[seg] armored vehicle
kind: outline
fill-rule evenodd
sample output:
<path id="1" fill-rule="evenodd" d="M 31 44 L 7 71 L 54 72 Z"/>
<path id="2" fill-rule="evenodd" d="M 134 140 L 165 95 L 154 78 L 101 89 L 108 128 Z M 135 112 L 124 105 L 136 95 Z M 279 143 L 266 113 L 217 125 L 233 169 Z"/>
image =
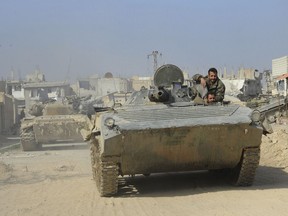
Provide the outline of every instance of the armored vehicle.
<path id="1" fill-rule="evenodd" d="M 44 109 L 42 114 L 41 106 L 43 109 L 42 105 L 37 105 L 33 108 L 34 112 L 36 110 L 38 111 L 33 113 L 37 115 L 32 115 L 24 118 L 21 122 L 20 134 L 21 140 L 21 146 L 24 151 L 29 151 L 38 150 L 42 148 L 42 144 L 57 143 L 67 143 L 83 142 L 82 136 L 80 132 L 81 129 L 89 128 L 88 124 L 90 120 L 87 115 L 75 113 L 73 110 L 72 106 L 68 106 L 63 104 L 54 103 L 56 104 L 48 104 Z"/>
<path id="2" fill-rule="evenodd" d="M 260 155 L 260 146 L 262 134 L 262 130 L 258 112 L 254 113 L 250 108 L 230 103 L 208 105 L 196 103 L 191 99 L 191 87 L 183 85 L 184 81 L 183 72 L 175 65 L 168 64 L 160 67 L 154 74 L 154 82 L 155 86 L 150 89 L 142 88 L 139 92 L 134 92 L 124 105 L 120 107 L 95 106 L 96 112 L 93 127 L 84 137 L 91 142 L 91 159 L 93 176 L 101 196 L 112 196 L 118 192 L 118 176 L 142 174 L 147 175 L 153 173 L 204 170 L 227 170 L 231 175 L 234 184 L 241 186 L 247 186 L 253 183 L 256 169 L 259 163 Z"/>

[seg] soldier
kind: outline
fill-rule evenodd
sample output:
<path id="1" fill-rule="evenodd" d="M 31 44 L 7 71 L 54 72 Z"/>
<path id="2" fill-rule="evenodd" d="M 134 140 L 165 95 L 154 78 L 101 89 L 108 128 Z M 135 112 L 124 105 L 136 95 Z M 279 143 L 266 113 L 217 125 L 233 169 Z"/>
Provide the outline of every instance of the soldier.
<path id="1" fill-rule="evenodd" d="M 203 77 L 202 75 L 198 74 L 197 74 L 193 76 L 193 80 L 197 83 L 201 83 L 202 86 L 207 88 L 209 92 L 213 92 L 215 95 L 215 101 L 218 102 L 222 102 L 224 98 L 225 92 L 225 86 L 223 82 L 218 78 L 218 72 L 216 68 L 210 68 L 208 71 L 208 76 Z"/>
<path id="2" fill-rule="evenodd" d="M 216 97 L 214 93 L 212 92 L 208 92 L 207 95 L 204 100 L 205 102 L 205 104 L 209 105 L 210 104 L 214 104 L 215 103 L 215 99 Z"/>
<path id="3" fill-rule="evenodd" d="M 191 99 L 194 103 L 196 105 L 214 105 L 218 102 L 215 101 L 216 96 L 214 92 L 207 92 L 207 88 L 206 87 L 204 88 L 201 84 L 197 84 L 192 87 L 190 87 L 190 90 L 189 95 Z"/>

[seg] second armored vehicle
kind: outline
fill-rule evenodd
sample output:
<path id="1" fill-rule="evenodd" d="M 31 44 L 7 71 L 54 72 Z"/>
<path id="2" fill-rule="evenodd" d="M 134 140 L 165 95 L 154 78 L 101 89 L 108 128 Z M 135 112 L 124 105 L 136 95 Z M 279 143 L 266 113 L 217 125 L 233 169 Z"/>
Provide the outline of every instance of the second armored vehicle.
<path id="1" fill-rule="evenodd" d="M 155 87 L 151 89 L 143 89 L 138 92 L 134 92 L 126 104 L 119 108 L 103 107 L 95 107 L 96 113 L 93 127 L 86 137 L 91 143 L 91 159 L 93 175 L 101 196 L 110 196 L 116 194 L 118 190 L 118 176 L 167 172 L 202 170 L 228 170 L 235 185 L 247 186 L 253 183 L 255 172 L 258 166 L 260 157 L 260 147 L 262 132 L 259 121 L 259 112 L 253 113 L 250 108 L 234 104 L 222 105 L 196 105 L 189 96 L 190 88 L 183 85 L 184 79 L 183 73 L 177 66 L 169 64 L 159 67 L 154 76 Z"/>
<path id="2" fill-rule="evenodd" d="M 87 115 L 74 113 L 72 107 L 61 104 L 56 103 L 47 105 L 44 110 L 44 115 L 38 116 L 32 116 L 24 118 L 21 123 L 20 134 L 21 140 L 21 144 L 23 151 L 32 151 L 41 149 L 42 144 L 57 143 L 67 143 L 83 142 L 83 139 L 80 133 L 81 129 L 88 129 L 89 127 L 88 123 L 90 121 Z"/>

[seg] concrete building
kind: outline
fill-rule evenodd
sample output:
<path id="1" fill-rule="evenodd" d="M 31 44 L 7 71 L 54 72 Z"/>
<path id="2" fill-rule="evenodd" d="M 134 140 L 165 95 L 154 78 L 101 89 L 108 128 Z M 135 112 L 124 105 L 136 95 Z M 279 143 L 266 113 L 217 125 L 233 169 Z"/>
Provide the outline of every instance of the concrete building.
<path id="1" fill-rule="evenodd" d="M 282 57 L 275 59 L 272 60 L 272 78 L 274 79 L 284 74 L 288 73 L 288 56 L 283 56 L 285 57 Z"/>
<path id="2" fill-rule="evenodd" d="M 241 79 L 255 79 L 255 77 L 257 70 L 256 70 L 253 68 L 240 68 L 238 72 L 238 77 L 236 78 Z"/>
<path id="3" fill-rule="evenodd" d="M 35 70 L 35 71 L 27 75 L 26 76 L 26 81 L 29 82 L 44 82 L 45 80 L 45 75 L 38 69 Z"/>
<path id="4" fill-rule="evenodd" d="M 133 76 L 131 80 L 132 85 L 132 89 L 136 91 L 138 91 L 143 87 L 148 88 L 153 85 L 153 78 L 151 77 L 145 77 Z"/>
<path id="5" fill-rule="evenodd" d="M 14 126 L 19 123 L 19 114 L 17 109 L 18 105 L 17 100 L 15 100 L 13 96 L 3 93 L 5 92 L 0 92 L 0 133 L 12 133 L 13 131 Z"/>
<path id="6" fill-rule="evenodd" d="M 131 84 L 127 79 L 119 78 L 115 78 L 111 77 L 113 78 L 91 78 L 89 79 L 91 88 L 95 90 L 97 96 L 102 96 L 110 93 L 117 92 L 128 92 L 132 90 Z"/>
<path id="7" fill-rule="evenodd" d="M 6 85 L 6 81 L 2 81 L 4 80 L 0 81 L 0 92 L 5 92 Z"/>
<path id="8" fill-rule="evenodd" d="M 60 100 L 66 96 L 68 96 L 72 94 L 72 90 L 70 87 L 69 83 L 63 82 L 39 82 L 37 83 L 27 83 L 23 85 L 25 102 L 25 107 L 26 111 L 30 109 L 32 105 L 36 102 L 43 102 L 49 99 Z"/>
<path id="9" fill-rule="evenodd" d="M 19 100 L 23 100 L 24 102 L 24 91 L 23 86 L 24 82 L 22 81 L 15 80 L 13 81 L 6 81 L 6 85 L 5 90 L 6 93 L 13 96 L 15 98 Z"/>

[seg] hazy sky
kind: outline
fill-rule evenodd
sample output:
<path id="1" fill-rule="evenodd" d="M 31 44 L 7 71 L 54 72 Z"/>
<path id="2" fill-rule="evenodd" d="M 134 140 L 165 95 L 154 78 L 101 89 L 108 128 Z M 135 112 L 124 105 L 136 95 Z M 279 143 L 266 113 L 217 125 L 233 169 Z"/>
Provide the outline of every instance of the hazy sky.
<path id="1" fill-rule="evenodd" d="M 112 72 L 114 76 L 129 77 L 133 75 L 148 76 L 153 74 L 153 58 L 146 56 L 156 50 L 163 54 L 158 57 L 159 65 L 166 63 L 174 64 L 187 71 L 191 76 L 197 72 L 204 73 L 212 66 L 220 69 L 224 67 L 236 70 L 240 67 L 255 68 L 261 70 L 272 68 L 272 59 L 288 55 L 288 0 L 102 0 L 0 0 L 0 79 L 11 75 L 11 69 L 15 71 L 14 75 L 23 77 L 38 68 L 46 75 L 47 81 L 62 80 L 66 79 L 70 80 L 95 74 L 102 76 L 107 72 Z"/>

